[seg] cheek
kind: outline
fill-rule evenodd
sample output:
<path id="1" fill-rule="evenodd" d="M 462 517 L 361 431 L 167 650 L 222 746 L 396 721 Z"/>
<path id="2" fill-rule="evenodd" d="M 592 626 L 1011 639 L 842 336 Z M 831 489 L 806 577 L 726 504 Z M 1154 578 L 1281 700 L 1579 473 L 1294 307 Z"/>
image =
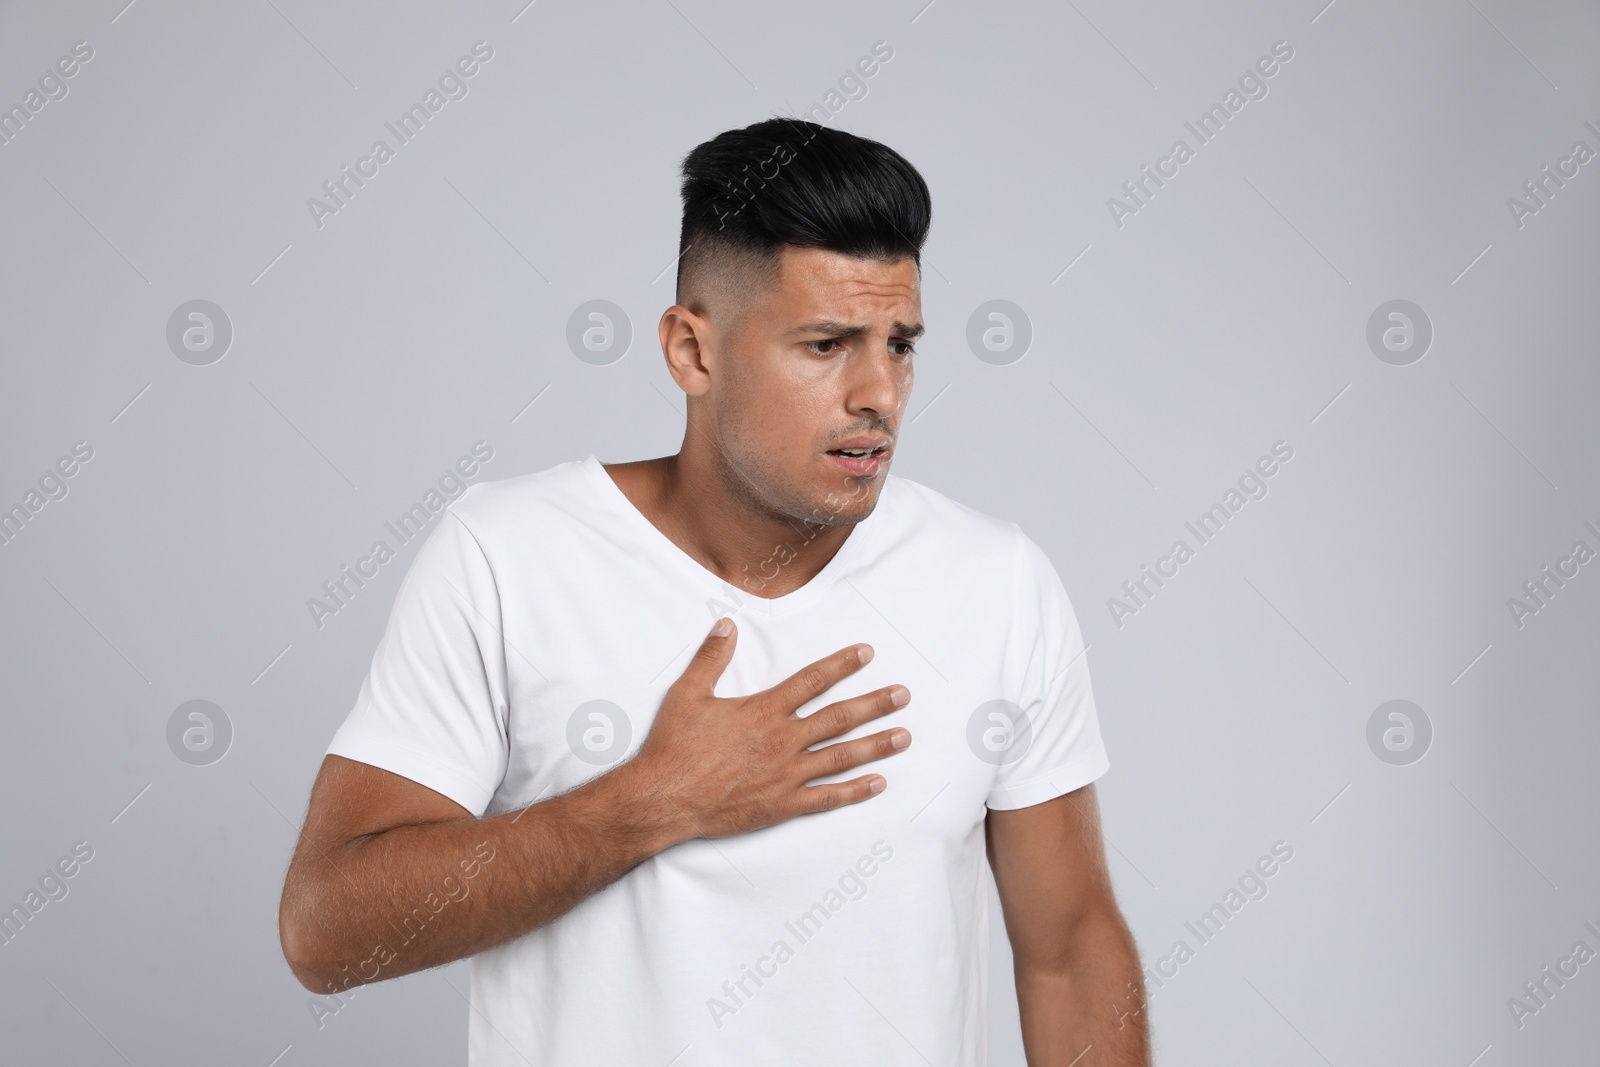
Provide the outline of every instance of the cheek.
<path id="1" fill-rule="evenodd" d="M 747 365 L 724 377 L 717 401 L 718 419 L 722 440 L 730 450 L 753 461 L 781 453 L 783 441 L 793 428 L 793 406 L 787 401 L 796 393 L 791 384 L 770 365 Z"/>
<path id="2" fill-rule="evenodd" d="M 749 360 L 727 377 L 723 400 L 729 423 L 744 426 L 746 435 L 775 440 L 811 434 L 836 401 L 837 384 L 833 379 L 837 369 L 822 361 L 769 357 Z"/>

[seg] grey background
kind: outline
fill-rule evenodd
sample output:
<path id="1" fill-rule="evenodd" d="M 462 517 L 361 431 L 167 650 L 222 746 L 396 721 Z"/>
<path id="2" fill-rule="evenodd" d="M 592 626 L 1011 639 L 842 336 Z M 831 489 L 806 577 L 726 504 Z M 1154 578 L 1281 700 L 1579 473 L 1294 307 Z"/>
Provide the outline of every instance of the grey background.
<path id="1" fill-rule="evenodd" d="M 321 1027 L 279 955 L 274 909 L 318 757 L 354 699 L 416 541 L 319 630 L 305 604 L 481 438 L 496 451 L 477 479 L 506 477 L 594 453 L 610 462 L 674 451 L 684 410 L 653 339 L 671 297 L 680 156 L 716 131 L 812 106 L 880 39 L 895 54 L 829 122 L 894 145 L 924 172 L 934 194 L 918 381 L 894 471 L 1025 528 L 1056 562 L 1083 624 L 1112 771 L 1099 783 L 1117 892 L 1150 966 L 1279 839 L 1295 857 L 1150 999 L 1159 1063 L 1543 1065 L 1594 1059 L 1600 964 L 1591 963 L 1520 1029 L 1506 1002 L 1600 923 L 1594 705 L 1600 564 L 1589 564 L 1519 629 L 1506 601 L 1599 523 L 1594 302 L 1600 161 L 1589 164 L 1519 229 L 1506 202 L 1580 139 L 1600 149 L 1600 18 L 1591 4 L 1494 1 L 1011 5 L 953 0 L 767 8 L 699 1 L 414 4 L 108 2 L 0 7 L 0 104 L 10 107 L 79 39 L 95 56 L 0 154 L 6 232 L 0 264 L 0 506 L 11 507 L 80 439 L 95 455 L 0 553 L 5 659 L 0 902 L 9 907 L 81 839 L 96 855 L 0 954 L 0 1026 L 8 1062 L 306 1064 L 464 1061 L 467 975 L 464 963 L 363 989 Z M 316 227 L 306 203 L 481 38 L 495 58 L 335 216 Z M 1295 57 L 1122 228 L 1106 204 L 1281 39 Z M 1280 439 L 1295 457 L 1135 615 L 1117 625 L 1107 604 Z M 232 349 L 209 367 L 179 361 L 165 343 L 168 316 L 192 299 L 214 300 L 232 320 Z M 1381 362 L 1365 342 L 1369 315 L 1392 299 L 1413 300 L 1432 320 L 1432 349 L 1408 367 Z M 596 367 L 568 351 L 567 316 L 596 298 L 625 308 L 635 337 L 624 359 Z M 1368 717 L 1394 698 L 1415 702 L 1434 728 L 1425 759 L 1394 767 L 1367 747 Z M 197 698 L 222 707 L 235 733 L 223 760 L 194 767 L 167 747 L 168 717 Z M 968 316 L 995 298 L 1025 309 L 1034 337 L 1022 360 L 994 366 L 966 346 Z M 996 937 L 993 1063 L 1022 1063 L 1004 939 Z"/>

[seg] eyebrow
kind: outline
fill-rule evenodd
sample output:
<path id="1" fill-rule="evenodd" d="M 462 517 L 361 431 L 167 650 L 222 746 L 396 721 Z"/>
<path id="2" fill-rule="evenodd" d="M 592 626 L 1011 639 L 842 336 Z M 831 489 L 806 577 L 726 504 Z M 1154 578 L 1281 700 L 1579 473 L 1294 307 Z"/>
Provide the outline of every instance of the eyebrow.
<path id="1" fill-rule="evenodd" d="M 821 334 L 834 339 L 844 339 L 856 337 L 866 333 L 870 327 L 860 324 L 852 324 L 830 319 L 817 319 L 798 326 L 792 333 L 799 334 Z M 923 324 L 909 324 L 897 321 L 892 324 L 890 331 L 891 335 L 906 340 L 913 340 L 921 336 L 926 330 Z"/>

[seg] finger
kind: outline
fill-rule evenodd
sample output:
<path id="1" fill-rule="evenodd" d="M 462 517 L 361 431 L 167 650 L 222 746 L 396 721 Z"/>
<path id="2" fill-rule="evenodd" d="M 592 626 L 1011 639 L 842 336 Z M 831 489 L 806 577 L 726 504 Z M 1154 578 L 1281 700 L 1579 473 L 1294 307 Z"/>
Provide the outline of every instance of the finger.
<path id="1" fill-rule="evenodd" d="M 785 710 L 792 713 L 808 701 L 825 692 L 839 681 L 860 669 L 872 658 L 873 652 L 869 645 L 861 644 L 847 647 L 807 665 L 767 691 Z"/>
<path id="2" fill-rule="evenodd" d="M 723 616 L 715 622 L 676 683 L 699 695 L 712 697 L 716 683 L 720 678 L 731 659 L 737 636 L 736 626 L 731 618 Z"/>
<path id="3" fill-rule="evenodd" d="M 800 764 L 803 781 L 844 773 L 865 763 L 889 757 L 905 750 L 911 744 L 911 736 L 908 730 L 898 727 L 861 738 L 840 742 L 801 754 Z"/>
<path id="4" fill-rule="evenodd" d="M 894 685 L 828 705 L 801 720 L 803 737 L 807 748 L 831 737 L 838 737 L 864 723 L 888 714 L 906 705 L 911 697 L 904 685 Z"/>
<path id="5" fill-rule="evenodd" d="M 807 814 L 825 811 L 862 802 L 882 792 L 888 783 L 883 776 L 873 774 L 842 783 L 803 787 L 800 793 L 798 814 Z"/>

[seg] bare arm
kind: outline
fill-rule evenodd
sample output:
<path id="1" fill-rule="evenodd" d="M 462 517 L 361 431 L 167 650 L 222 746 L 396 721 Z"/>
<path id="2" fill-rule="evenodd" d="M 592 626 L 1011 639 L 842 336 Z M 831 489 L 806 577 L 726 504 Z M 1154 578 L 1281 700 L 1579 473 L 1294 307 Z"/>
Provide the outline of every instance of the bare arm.
<path id="1" fill-rule="evenodd" d="M 709 635 L 669 694 L 636 757 L 566 793 L 513 812 L 483 819 L 431 789 L 376 767 L 329 755 L 313 787 L 307 819 L 286 877 L 279 918 L 282 949 L 294 975 L 312 992 L 327 993 L 436 966 L 494 947 L 548 923 L 665 848 L 692 838 L 727 836 L 870 798 L 883 787 L 880 774 L 814 787 L 805 782 L 896 753 L 893 730 L 812 750 L 813 746 L 897 709 L 892 686 L 833 703 L 802 719 L 794 710 L 858 669 L 864 662 L 854 645 L 806 667 L 772 689 L 746 697 L 718 698 L 711 694 L 736 644 L 730 623 L 728 636 Z"/>
<path id="2" fill-rule="evenodd" d="M 313 789 L 307 820 L 287 877 L 280 909 L 280 936 L 289 967 L 308 990 L 327 993 L 436 966 L 510 940 L 553 919 L 673 842 L 673 826 L 659 808 L 629 790 L 631 772 L 606 774 L 570 792 L 518 812 L 480 819 L 442 794 L 379 768 L 331 755 L 326 758 Z"/>
<path id="3" fill-rule="evenodd" d="M 1019 809 L 990 811 L 987 817 L 987 845 L 1011 945 L 1027 1063 L 1032 1067 L 1149 1067 L 1149 1041 L 1143 982 L 1135 944 L 1115 901 L 1104 855 L 1096 793 L 1092 784 L 1044 803 Z"/>

